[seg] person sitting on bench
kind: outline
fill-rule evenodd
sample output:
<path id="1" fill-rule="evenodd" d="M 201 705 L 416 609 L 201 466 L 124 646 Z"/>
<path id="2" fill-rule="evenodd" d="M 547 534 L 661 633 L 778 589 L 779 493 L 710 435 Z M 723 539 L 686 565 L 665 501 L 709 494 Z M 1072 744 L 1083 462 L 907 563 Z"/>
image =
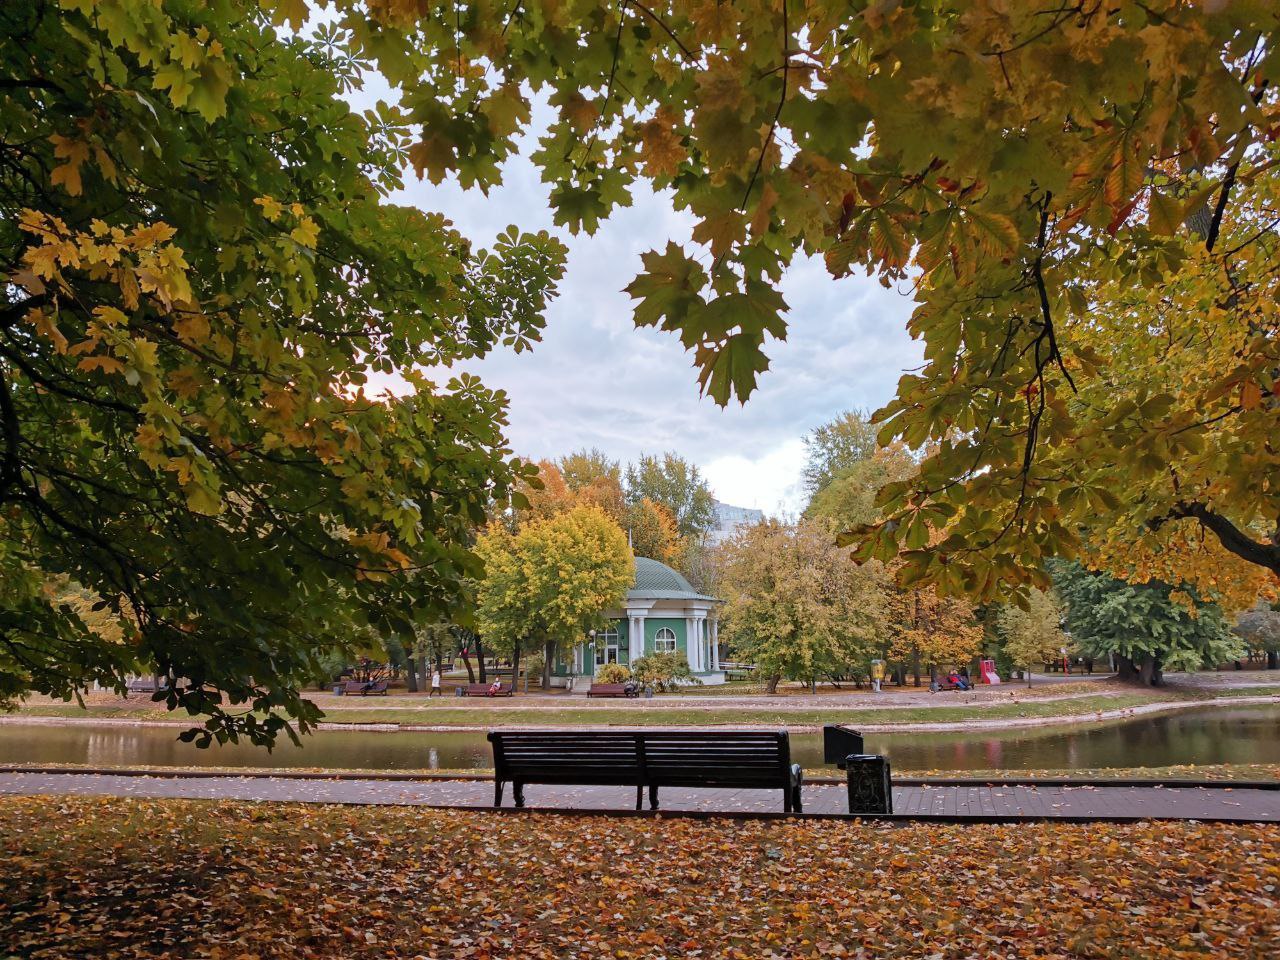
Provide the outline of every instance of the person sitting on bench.
<path id="1" fill-rule="evenodd" d="M 486 695 L 490 697 L 496 697 L 501 691 L 501 681 L 495 680 L 489 687 Z"/>

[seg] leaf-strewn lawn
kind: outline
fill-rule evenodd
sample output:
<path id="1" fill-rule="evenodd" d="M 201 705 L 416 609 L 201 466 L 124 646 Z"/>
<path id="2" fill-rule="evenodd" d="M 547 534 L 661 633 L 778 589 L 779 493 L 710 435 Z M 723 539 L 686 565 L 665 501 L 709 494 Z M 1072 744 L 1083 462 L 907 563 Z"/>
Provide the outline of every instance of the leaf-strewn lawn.
<path id="1" fill-rule="evenodd" d="M 503 815 L 404 808 L 356 808 L 79 798 L 5 798 L 0 803 L 0 952 L 25 957 L 520 957 L 1032 957 L 1267 957 L 1280 953 L 1280 853 L 1272 827 L 1199 825 L 871 826 L 843 822 L 654 820 Z"/>

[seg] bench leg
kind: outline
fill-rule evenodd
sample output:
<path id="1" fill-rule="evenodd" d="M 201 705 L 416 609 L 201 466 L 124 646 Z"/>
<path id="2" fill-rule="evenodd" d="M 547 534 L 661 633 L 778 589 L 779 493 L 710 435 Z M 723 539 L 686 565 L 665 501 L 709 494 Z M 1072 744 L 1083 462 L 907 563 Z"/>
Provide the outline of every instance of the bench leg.
<path id="1" fill-rule="evenodd" d="M 495 778 L 495 794 L 494 807 L 501 807 L 504 787 L 504 782 Z"/>
<path id="2" fill-rule="evenodd" d="M 789 787 L 784 790 L 784 813 L 792 813 L 793 788 Z"/>
<path id="3" fill-rule="evenodd" d="M 635 809 L 640 812 L 643 808 L 643 794 L 644 790 L 643 785 L 638 785 L 637 788 Z"/>
<path id="4" fill-rule="evenodd" d="M 525 806 L 524 793 L 524 784 L 519 781 L 513 781 L 513 794 L 516 808 L 522 808 Z"/>
<path id="5" fill-rule="evenodd" d="M 659 808 L 658 797 L 658 787 L 652 784 L 649 788 L 649 794 L 650 810 L 656 810 Z"/>

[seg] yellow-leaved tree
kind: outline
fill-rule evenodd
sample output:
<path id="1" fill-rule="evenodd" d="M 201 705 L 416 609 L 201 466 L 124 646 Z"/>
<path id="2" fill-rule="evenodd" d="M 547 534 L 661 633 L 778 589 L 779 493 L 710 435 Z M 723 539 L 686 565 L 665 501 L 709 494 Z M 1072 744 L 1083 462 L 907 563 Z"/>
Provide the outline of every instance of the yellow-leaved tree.
<path id="1" fill-rule="evenodd" d="M 881 653 L 886 637 L 884 584 L 877 564 L 854 565 L 845 550 L 836 547 L 833 527 L 825 521 L 808 519 L 792 524 L 769 520 L 743 529 L 721 547 L 719 585 L 726 602 L 722 612 L 722 637 L 742 656 L 754 662 L 770 694 L 785 676 L 813 682 L 821 678 L 859 680 L 868 674 L 870 661 Z"/>
<path id="2" fill-rule="evenodd" d="M 634 578 L 634 560 L 623 532 L 599 507 L 581 504 L 549 517 L 530 520 L 514 532 L 498 522 L 490 524 L 475 547 L 486 569 L 478 588 L 477 626 L 490 648 L 511 653 L 518 676 L 520 654 L 525 650 L 544 652 L 543 685 L 548 688 L 556 650 L 581 641 L 590 629 L 603 627 L 605 610 L 621 605 Z"/>
<path id="3" fill-rule="evenodd" d="M 996 611 L 996 629 L 1006 657 L 1015 665 L 1029 668 L 1057 660 L 1062 654 L 1063 648 L 1074 649 L 1062 627 L 1064 609 L 1055 592 L 1034 589 L 1028 592 L 1025 609 L 1014 605 L 1002 606 Z"/>

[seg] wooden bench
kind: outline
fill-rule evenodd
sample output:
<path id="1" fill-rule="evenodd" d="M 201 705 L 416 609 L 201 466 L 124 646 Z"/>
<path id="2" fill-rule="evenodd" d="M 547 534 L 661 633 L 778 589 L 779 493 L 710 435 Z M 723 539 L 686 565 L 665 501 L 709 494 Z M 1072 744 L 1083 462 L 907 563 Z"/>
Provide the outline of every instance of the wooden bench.
<path id="1" fill-rule="evenodd" d="M 495 773 L 495 806 L 501 806 L 504 784 L 512 783 L 516 807 L 523 807 L 525 784 L 604 785 L 635 786 L 637 811 L 641 809 L 644 789 L 648 787 L 650 810 L 658 809 L 658 787 L 707 787 L 777 789 L 784 791 L 784 812 L 801 812 L 802 769 L 791 761 L 787 732 L 625 730 L 621 731 L 552 730 L 548 731 L 492 731 L 487 736 L 493 746 Z"/>
<path id="2" fill-rule="evenodd" d="M 463 696 L 512 696 L 514 692 L 513 685 L 503 682 L 499 682 L 497 691 L 491 693 L 491 684 L 487 683 L 467 684 L 461 688 Z"/>
<path id="3" fill-rule="evenodd" d="M 389 681 L 383 680 L 370 682 L 364 681 L 344 681 L 341 695 L 388 695 Z"/>
<path id="4" fill-rule="evenodd" d="M 637 696 L 638 688 L 627 689 L 627 685 L 622 683 L 613 684 L 601 683 L 592 683 L 587 693 L 587 697 L 625 697 L 629 698 Z"/>

